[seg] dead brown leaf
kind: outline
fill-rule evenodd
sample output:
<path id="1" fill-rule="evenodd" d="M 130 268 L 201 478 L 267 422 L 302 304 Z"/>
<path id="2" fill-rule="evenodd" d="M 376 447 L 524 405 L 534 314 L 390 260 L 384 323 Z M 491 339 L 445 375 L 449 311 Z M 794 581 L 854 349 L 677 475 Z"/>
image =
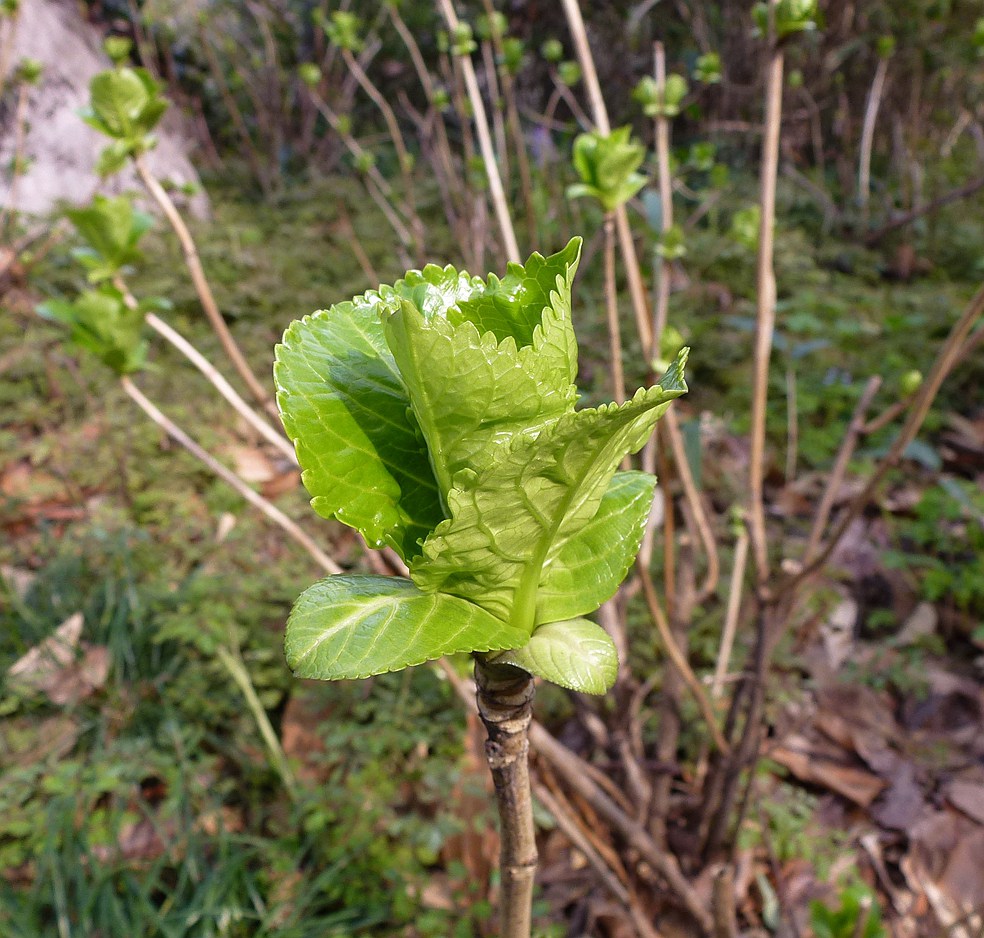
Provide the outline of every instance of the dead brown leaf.
<path id="1" fill-rule="evenodd" d="M 785 740 L 785 745 L 770 749 L 768 756 L 786 768 L 799 780 L 824 787 L 867 809 L 886 786 L 883 780 L 861 768 L 836 760 L 826 753 L 819 752 L 804 736 L 792 735 Z"/>

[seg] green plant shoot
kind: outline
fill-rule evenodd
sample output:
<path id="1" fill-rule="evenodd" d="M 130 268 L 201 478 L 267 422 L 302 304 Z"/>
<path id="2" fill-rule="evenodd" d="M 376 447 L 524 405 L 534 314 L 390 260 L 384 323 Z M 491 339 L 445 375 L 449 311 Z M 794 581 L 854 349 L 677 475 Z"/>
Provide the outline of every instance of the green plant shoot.
<path id="1" fill-rule="evenodd" d="M 111 198 L 97 195 L 89 206 L 64 212 L 88 246 L 73 249 L 72 255 L 87 271 L 89 281 L 95 284 L 110 280 L 128 266 L 141 261 L 142 254 L 136 245 L 153 224 L 153 217 L 134 208 L 129 198 L 122 196 Z"/>
<path id="2" fill-rule="evenodd" d="M 120 376 L 141 371 L 146 361 L 147 344 L 142 335 L 145 316 L 149 308 L 159 308 L 162 301 L 156 300 L 131 308 L 127 305 L 121 292 L 108 284 L 102 284 L 98 288 L 84 291 L 73 301 L 52 299 L 39 305 L 36 311 L 46 318 L 60 322 L 70 327 L 70 340 L 77 348 L 90 352 Z"/>
<path id="3" fill-rule="evenodd" d="M 625 454 L 639 450 L 672 400 L 684 393 L 684 349 L 658 385 L 640 390 L 626 404 L 576 410 L 577 347 L 571 319 L 571 290 L 582 243 L 576 238 L 560 253 L 510 265 L 506 277 L 483 279 L 432 264 L 395 282 L 292 323 L 276 353 L 275 378 L 284 425 L 295 446 L 315 511 L 357 529 L 371 547 L 391 546 L 409 566 L 410 579 L 342 574 L 320 581 L 299 596 L 287 625 L 286 652 L 289 665 L 299 677 L 327 680 L 370 676 L 459 652 L 483 653 L 487 662 L 511 664 L 565 687 L 603 694 L 615 680 L 618 662 L 613 644 L 601 627 L 584 618 L 612 596 L 635 559 L 651 504 L 655 478 L 644 473 L 616 471 Z"/>
<path id="4" fill-rule="evenodd" d="M 631 129 L 627 126 L 612 131 L 608 136 L 595 132 L 582 134 L 575 139 L 573 149 L 573 164 L 582 182 L 567 187 L 567 198 L 593 197 L 600 203 L 606 212 L 611 212 L 634 196 L 646 182 L 646 177 L 637 172 L 645 157 L 645 150 L 642 144 L 631 139 Z"/>

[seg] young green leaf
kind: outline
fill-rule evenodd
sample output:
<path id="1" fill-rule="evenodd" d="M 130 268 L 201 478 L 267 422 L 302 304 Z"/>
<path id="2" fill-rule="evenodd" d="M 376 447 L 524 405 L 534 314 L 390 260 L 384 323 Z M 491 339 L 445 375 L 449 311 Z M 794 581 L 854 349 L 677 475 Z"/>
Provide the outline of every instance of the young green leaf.
<path id="1" fill-rule="evenodd" d="M 573 164 L 581 179 L 580 183 L 569 186 L 567 192 L 568 198 L 592 197 L 598 200 L 606 212 L 610 212 L 633 197 L 646 182 L 646 177 L 636 172 L 645 158 L 645 149 L 641 144 L 631 139 L 631 127 L 622 127 L 606 135 L 596 132 L 582 134 L 575 139 L 573 150 Z"/>
<path id="2" fill-rule="evenodd" d="M 136 245 L 154 221 L 150 215 L 135 210 L 130 200 L 124 196 L 108 198 L 97 194 L 91 205 L 84 208 L 67 210 L 66 215 L 90 247 L 74 252 L 77 258 L 88 270 L 91 283 L 110 279 L 125 266 L 139 261 L 142 257 Z"/>
<path id="3" fill-rule="evenodd" d="M 572 618 L 592 612 L 613 595 L 625 577 L 638 552 L 652 504 L 656 478 L 649 473 L 634 472 L 616 472 L 593 518 L 563 546 L 551 563 L 545 567 L 537 595 L 536 622 L 544 622 Z"/>
<path id="4" fill-rule="evenodd" d="M 159 121 L 169 104 L 166 98 L 162 97 L 157 83 L 146 69 L 123 67 L 105 71 L 94 76 L 90 83 L 90 107 L 82 114 L 86 122 L 108 136 L 135 146 L 140 146 L 145 135 L 150 133 Z"/>
<path id="5" fill-rule="evenodd" d="M 494 658 L 495 663 L 510 664 L 571 690 L 598 695 L 606 693 L 616 681 L 619 661 L 611 638 L 600 626 L 582 617 L 554 622 L 539 626 L 524 646 L 504 652 Z"/>
<path id="6" fill-rule="evenodd" d="M 492 451 L 507 444 L 516 433 L 554 420 L 573 409 L 576 398 L 576 346 L 570 316 L 570 291 L 580 242 L 572 241 L 566 250 L 546 260 L 535 254 L 524 268 L 514 264 L 503 281 L 491 279 L 488 289 L 445 309 L 432 308 L 429 320 L 406 298 L 386 320 L 386 338 L 408 390 L 413 410 L 420 423 L 442 497 L 450 491 L 452 478 L 461 469 L 492 459 Z"/>
<path id="7" fill-rule="evenodd" d="M 411 576 L 423 589 L 443 591 L 469 599 L 531 634 L 536 621 L 537 592 L 545 570 L 595 514 L 622 457 L 639 449 L 670 402 L 687 391 L 682 375 L 687 353 L 685 349 L 658 386 L 640 390 L 630 402 L 567 414 L 554 423 L 515 438 L 506 451 L 490 465 L 459 472 L 447 500 L 451 515 L 424 543 L 422 552 L 411 565 Z"/>
<path id="8" fill-rule="evenodd" d="M 339 575 L 322 580 L 307 589 L 296 601 L 288 621 L 285 644 L 287 663 L 298 677 L 323 680 L 354 679 L 400 669 L 457 652 L 493 651 L 525 643 L 527 636 L 469 602 L 452 596 L 422 592 L 409 580 L 393 577 Z"/>
<path id="9" fill-rule="evenodd" d="M 440 500 L 427 453 L 398 370 L 384 338 L 377 295 L 368 294 L 292 323 L 276 351 L 275 380 L 285 429 L 294 443 L 312 505 L 322 517 L 334 517 L 360 531 L 371 546 L 391 545 L 406 560 L 419 552 L 418 540 L 424 538 L 442 518 Z"/>

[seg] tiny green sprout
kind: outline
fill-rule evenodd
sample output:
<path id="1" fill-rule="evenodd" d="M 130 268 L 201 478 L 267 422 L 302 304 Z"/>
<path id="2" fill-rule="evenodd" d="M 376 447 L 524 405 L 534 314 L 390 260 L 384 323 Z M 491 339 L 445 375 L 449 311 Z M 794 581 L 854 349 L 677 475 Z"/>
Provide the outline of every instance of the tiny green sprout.
<path id="1" fill-rule="evenodd" d="M 20 0 L 0 0 L 0 15 L 7 17 L 13 17 L 20 11 Z"/>
<path id="2" fill-rule="evenodd" d="M 322 73 L 320 68 L 316 63 L 309 62 L 298 65 L 298 76 L 304 85 L 310 88 L 315 88 L 321 83 L 322 77 Z"/>
<path id="3" fill-rule="evenodd" d="M 717 152 L 717 147 L 711 142 L 702 141 L 693 143 L 689 149 L 687 157 L 687 166 L 699 172 L 710 172 L 715 164 L 715 159 Z"/>
<path id="4" fill-rule="evenodd" d="M 477 21 L 477 33 L 480 39 L 487 41 L 494 39 L 500 39 L 506 34 L 508 27 L 508 21 L 506 15 L 499 11 L 493 11 L 491 15 L 482 15 Z"/>
<path id="5" fill-rule="evenodd" d="M 34 58 L 23 58 L 17 66 L 17 79 L 27 85 L 36 85 L 39 81 L 43 73 L 44 69 L 43 63 L 39 60 Z"/>
<path id="6" fill-rule="evenodd" d="M 803 87 L 804 81 L 802 70 L 798 69 L 793 69 L 788 72 L 786 79 L 787 86 L 791 89 L 798 89 Z"/>
<path id="7" fill-rule="evenodd" d="M 436 32 L 436 46 L 439 53 L 446 54 L 450 51 L 450 38 L 446 30 L 441 29 Z"/>
<path id="8" fill-rule="evenodd" d="M 903 396 L 907 397 L 913 395 L 921 386 L 924 380 L 922 372 L 916 369 L 908 370 L 901 378 L 900 383 L 900 390 Z"/>
<path id="9" fill-rule="evenodd" d="M 585 133 L 575 139 L 573 149 L 573 164 L 582 182 L 567 187 L 567 198 L 593 197 L 600 203 L 606 213 L 611 212 L 634 196 L 646 182 L 646 177 L 637 172 L 645 157 L 645 149 L 642 144 L 631 139 L 631 128 L 627 126 L 614 130 L 610 135 L 603 135 L 597 132 Z"/>
<path id="10" fill-rule="evenodd" d="M 352 120 L 351 115 L 342 113 L 337 116 L 337 130 L 340 135 L 346 136 L 351 134 L 352 130 Z"/>
<path id="11" fill-rule="evenodd" d="M 321 23 L 322 27 L 326 35 L 332 44 L 343 50 L 354 53 L 360 52 L 364 45 L 360 35 L 362 24 L 358 16 L 348 11 L 337 10 L 332 13 L 330 19 Z"/>
<path id="12" fill-rule="evenodd" d="M 449 106 L 450 102 L 450 96 L 447 90 L 442 87 L 435 87 L 432 98 L 432 104 L 436 110 L 443 110 Z"/>
<path id="13" fill-rule="evenodd" d="M 114 65 L 120 65 L 129 60 L 131 53 L 133 44 L 131 39 L 121 36 L 110 36 L 105 39 L 103 43 L 103 50 Z"/>
<path id="14" fill-rule="evenodd" d="M 490 665 L 507 664 L 573 690 L 602 695 L 613 685 L 619 666 L 615 647 L 603 628 L 586 618 L 613 594 L 635 560 L 649 513 L 656 479 L 648 474 L 618 470 L 625 455 L 642 447 L 671 401 L 685 393 L 683 349 L 658 385 L 639 390 L 627 403 L 577 410 L 577 347 L 571 318 L 572 286 L 580 254 L 580 238 L 557 254 L 508 265 L 506 276 L 482 278 L 434 265 L 291 324 L 276 351 L 275 381 L 283 424 L 294 442 L 315 511 L 359 530 L 368 544 L 395 549 L 410 569 L 408 578 L 344 574 L 320 580 L 298 597 L 288 620 L 285 642 L 287 662 L 298 677 L 327 680 L 360 678 L 467 651 Z"/>
<path id="15" fill-rule="evenodd" d="M 75 249 L 72 254 L 87 270 L 89 282 L 96 284 L 111 280 L 127 266 L 138 262 L 142 256 L 138 248 L 139 241 L 152 226 L 153 220 L 149 214 L 136 210 L 128 197 L 122 195 L 111 199 L 98 194 L 88 207 L 66 210 L 66 216 L 86 243 L 85 247 Z"/>
<path id="16" fill-rule="evenodd" d="M 451 49 L 453 55 L 464 57 L 471 55 L 477 48 L 474 38 L 473 30 L 469 24 L 465 22 L 458 22 L 452 31 L 451 38 L 452 42 Z"/>
<path id="17" fill-rule="evenodd" d="M 774 7 L 774 20 L 776 40 L 781 41 L 797 33 L 817 30 L 819 18 L 818 0 L 778 0 Z M 758 2 L 753 9 L 753 18 L 759 35 L 767 35 L 769 19 L 769 2 Z"/>
<path id="18" fill-rule="evenodd" d="M 355 159 L 355 168 L 361 174 L 365 174 L 371 171 L 376 166 L 376 158 L 374 154 L 364 150 L 359 152 Z"/>
<path id="19" fill-rule="evenodd" d="M 688 91 L 687 81 L 679 74 L 671 74 L 666 77 L 665 85 L 661 94 L 657 81 L 651 76 L 644 76 L 637 84 L 632 94 L 633 99 L 642 106 L 644 114 L 651 118 L 659 117 L 672 118 L 679 114 L 682 102 Z"/>
<path id="20" fill-rule="evenodd" d="M 582 76 L 582 71 L 580 65 L 575 60 L 565 60 L 557 65 L 557 76 L 560 82 L 564 85 L 571 88 L 575 87 L 581 80 Z"/>
<path id="21" fill-rule="evenodd" d="M 894 36 L 888 35 L 884 35 L 879 37 L 876 43 L 876 51 L 879 57 L 883 59 L 888 59 L 894 54 L 896 46 L 896 40 Z"/>
<path id="22" fill-rule="evenodd" d="M 709 52 L 698 57 L 694 66 L 693 75 L 694 80 L 703 84 L 716 84 L 722 82 L 722 71 L 720 54 L 716 52 Z"/>
<path id="23" fill-rule="evenodd" d="M 141 335 L 147 307 L 129 308 L 120 292 L 107 283 L 95 289 L 84 291 L 74 301 L 50 300 L 37 306 L 38 313 L 44 317 L 69 326 L 69 341 L 80 349 L 93 354 L 104 364 L 120 375 L 132 374 L 145 366 L 147 344 Z"/>
<path id="24" fill-rule="evenodd" d="M 738 244 L 748 250 L 756 250 L 758 245 L 761 212 L 759 206 L 753 205 L 736 211 L 732 218 L 730 232 L 732 239 Z"/>
<path id="25" fill-rule="evenodd" d="M 686 255 L 687 251 L 683 230 L 678 225 L 674 225 L 663 233 L 655 248 L 657 255 L 666 260 L 671 261 L 680 259 Z"/>
<path id="26" fill-rule="evenodd" d="M 564 51 L 563 44 L 557 38 L 549 38 L 541 44 L 540 51 L 543 58 L 548 62 L 554 64 L 559 62 L 563 59 Z"/>
<path id="27" fill-rule="evenodd" d="M 516 37 L 505 37 L 502 41 L 501 45 L 502 49 L 501 58 L 501 62 L 508 74 L 515 76 L 522 67 L 526 52 L 525 43 L 520 39 Z"/>

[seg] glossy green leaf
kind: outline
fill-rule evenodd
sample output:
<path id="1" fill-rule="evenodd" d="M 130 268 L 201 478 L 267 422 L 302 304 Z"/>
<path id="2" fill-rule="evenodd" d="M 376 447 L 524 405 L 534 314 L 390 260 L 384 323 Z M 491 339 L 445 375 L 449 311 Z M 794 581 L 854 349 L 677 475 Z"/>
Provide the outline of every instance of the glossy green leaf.
<path id="1" fill-rule="evenodd" d="M 606 693 L 616 682 L 619 662 L 616 649 L 612 640 L 600 626 L 586 619 L 576 618 L 541 625 L 533 633 L 528 643 L 517 649 L 507 651 L 495 657 L 495 663 L 511 664 L 551 682 L 575 691 L 598 695 Z"/>
<path id="2" fill-rule="evenodd" d="M 487 608 L 493 614 L 531 632 L 536 624 L 537 591 L 544 573 L 579 530 L 593 518 L 622 457 L 641 448 L 669 403 L 687 391 L 682 375 L 687 353 L 685 349 L 658 386 L 640 390 L 630 402 L 574 412 L 537 431 L 518 437 L 492 465 L 458 473 L 447 501 L 451 517 L 436 528 L 411 566 L 412 577 L 422 588 L 457 594 Z"/>
<path id="3" fill-rule="evenodd" d="M 628 572 L 638 552 L 651 508 L 656 478 L 649 473 L 634 472 L 616 472 L 593 518 L 565 543 L 552 562 L 544 568 L 537 595 L 536 622 L 544 622 L 572 618 L 590 613 L 613 596 Z"/>
<path id="4" fill-rule="evenodd" d="M 493 651 L 525 643 L 526 635 L 498 620 L 475 605 L 452 596 L 422 592 L 411 582 L 402 578 L 339 575 L 322 580 L 307 589 L 295 603 L 287 625 L 285 648 L 288 664 L 298 677 L 328 680 L 360 678 L 399 669 L 458 652 Z"/>
<path id="5" fill-rule="evenodd" d="M 578 267 L 582 241 L 575 237 L 558 253 L 545 257 L 537 253 L 532 254 L 524 265 L 509 263 L 505 277 L 500 279 L 490 273 L 487 284 L 457 304 L 461 314 L 481 331 L 492 331 L 500 341 L 511 336 L 520 347 L 532 344 L 545 308 L 552 307 L 566 326 L 564 338 L 572 382 L 576 374 L 576 343 L 570 319 L 571 286 Z"/>
<path id="6" fill-rule="evenodd" d="M 511 283 L 497 292 L 503 302 L 481 294 L 453 309 L 426 317 L 407 299 L 386 320 L 386 338 L 409 392 L 412 408 L 421 425 L 442 497 L 450 491 L 452 478 L 459 470 L 495 459 L 494 450 L 508 444 L 515 434 L 552 421 L 573 409 L 575 401 L 576 349 L 570 317 L 570 289 L 578 244 L 571 242 L 574 248 L 547 260 L 535 254 L 527 266 L 530 276 L 516 264 L 510 272 Z M 492 331 L 481 331 L 497 316 L 512 332 L 499 340 Z M 515 334 L 529 335 L 529 343 L 519 346 Z M 497 288 L 507 283 L 505 278 L 492 284 Z M 465 309 L 467 317 L 463 322 L 459 314 Z"/>
<path id="7" fill-rule="evenodd" d="M 295 443 L 303 480 L 316 511 L 324 517 L 334 517 L 360 531 L 371 546 L 391 545 L 406 560 L 419 552 L 418 540 L 427 536 L 443 516 L 425 444 L 409 408 L 409 399 L 383 334 L 378 296 L 370 294 L 294 322 L 276 350 L 275 378 L 278 401 L 287 433 Z"/>

